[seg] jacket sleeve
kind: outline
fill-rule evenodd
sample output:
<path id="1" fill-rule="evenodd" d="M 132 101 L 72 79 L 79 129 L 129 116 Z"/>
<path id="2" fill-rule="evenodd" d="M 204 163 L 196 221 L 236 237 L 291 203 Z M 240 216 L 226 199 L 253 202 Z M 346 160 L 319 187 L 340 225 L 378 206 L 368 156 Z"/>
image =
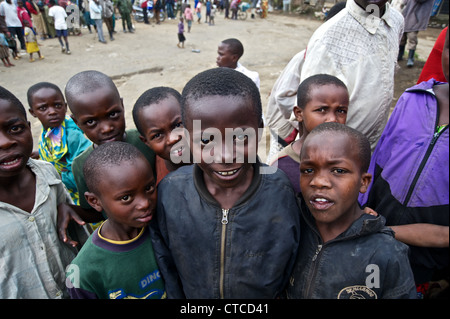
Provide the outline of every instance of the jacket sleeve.
<path id="1" fill-rule="evenodd" d="M 165 283 L 166 292 L 169 299 L 185 299 L 185 297 L 182 286 L 169 246 L 169 242 L 167 229 L 165 219 L 164 205 L 160 195 L 158 197 L 157 212 L 150 224 L 150 229 L 154 252 L 159 268 Z"/>

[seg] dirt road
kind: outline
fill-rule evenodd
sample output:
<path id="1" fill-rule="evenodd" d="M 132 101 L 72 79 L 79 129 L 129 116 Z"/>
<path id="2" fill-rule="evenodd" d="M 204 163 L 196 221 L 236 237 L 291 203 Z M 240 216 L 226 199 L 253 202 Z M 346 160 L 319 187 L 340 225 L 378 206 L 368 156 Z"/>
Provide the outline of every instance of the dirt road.
<path id="1" fill-rule="evenodd" d="M 244 45 L 245 52 L 240 61 L 244 66 L 259 73 L 261 81 L 261 95 L 264 107 L 273 84 L 287 63 L 296 53 L 305 48 L 311 35 L 322 22 L 311 17 L 300 16 L 296 14 L 285 15 L 276 13 L 269 14 L 267 19 L 230 20 L 225 20 L 222 14 L 217 14 L 214 27 L 204 23 L 205 12 L 201 24 L 194 23 L 190 33 L 185 33 L 186 38 L 185 49 L 177 48 L 177 20 L 167 20 L 156 26 L 153 21 L 151 26 L 135 22 L 136 32 L 132 34 L 122 32 L 121 20 L 117 20 L 115 40 L 106 44 L 99 43 L 95 34 L 89 34 L 88 29 L 82 29 L 82 36 L 69 36 L 71 55 L 62 54 L 57 39 L 53 39 L 42 41 L 41 53 L 45 56 L 45 60 L 29 63 L 27 55 L 15 62 L 16 66 L 12 68 L 0 67 L 0 84 L 14 93 L 27 107 L 26 92 L 31 85 L 41 81 L 53 82 L 63 89 L 69 78 L 80 71 L 93 69 L 101 71 L 113 78 L 124 100 L 126 111 L 127 128 L 134 127 L 131 112 L 133 106 L 138 97 L 147 89 L 156 86 L 169 86 L 181 91 L 188 80 L 198 73 L 206 69 L 215 67 L 217 47 L 221 40 L 232 37 L 240 39 Z M 417 54 L 425 61 L 439 33 L 440 29 L 430 29 L 419 34 L 420 40 Z M 420 72 L 419 68 L 403 70 L 399 72 L 408 72 L 398 87 L 402 88 L 412 86 Z M 36 146 L 41 123 L 30 116 Z M 193 48 L 201 51 L 199 53 L 192 52 Z M 105 36 L 108 33 L 104 25 Z"/>

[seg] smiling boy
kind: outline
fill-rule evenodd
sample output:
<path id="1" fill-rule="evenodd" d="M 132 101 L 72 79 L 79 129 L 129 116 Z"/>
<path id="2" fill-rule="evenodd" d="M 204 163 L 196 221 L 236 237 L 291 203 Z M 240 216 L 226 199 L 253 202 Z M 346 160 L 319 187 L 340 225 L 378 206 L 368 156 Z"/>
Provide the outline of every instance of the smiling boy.
<path id="1" fill-rule="evenodd" d="M 236 132 L 257 132 L 262 125 L 261 102 L 258 89 L 251 79 L 239 72 L 226 68 L 216 68 L 199 73 L 187 83 L 182 94 L 182 119 L 189 136 L 195 165 L 181 167 L 166 177 L 158 186 L 158 197 L 157 214 L 151 223 L 155 253 L 166 284 L 168 298 L 278 298 L 286 286 L 297 251 L 299 238 L 299 224 L 298 207 L 295 195 L 285 175 L 278 170 L 273 174 L 260 174 L 263 165 L 258 160 L 252 161 L 256 154 L 258 140 L 255 134 L 241 134 Z M 232 143 L 227 144 L 226 140 L 230 130 L 234 132 L 230 139 Z"/>
<path id="2" fill-rule="evenodd" d="M 371 154 L 369 140 L 359 132 L 340 123 L 324 123 L 316 127 L 305 140 L 300 156 L 300 184 L 302 191 L 302 232 L 301 247 L 287 293 L 289 298 L 328 299 L 341 299 L 416 298 L 413 275 L 409 264 L 407 246 L 395 240 L 392 230 L 385 226 L 385 219 L 381 216 L 376 217 L 363 212 L 357 201 L 359 193 L 366 192 L 372 176 L 367 172 Z"/>

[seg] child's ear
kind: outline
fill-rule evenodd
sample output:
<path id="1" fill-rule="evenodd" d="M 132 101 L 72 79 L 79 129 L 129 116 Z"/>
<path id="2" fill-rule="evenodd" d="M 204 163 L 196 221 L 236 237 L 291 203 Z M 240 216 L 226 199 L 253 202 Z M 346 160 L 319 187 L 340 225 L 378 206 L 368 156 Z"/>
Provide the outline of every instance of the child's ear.
<path id="1" fill-rule="evenodd" d="M 372 177 L 373 176 L 369 173 L 363 173 L 361 177 L 361 180 L 360 193 L 366 193 L 370 184 Z"/>
<path id="2" fill-rule="evenodd" d="M 147 144 L 147 140 L 145 136 L 141 135 L 139 135 L 139 139 L 145 144 L 148 146 L 150 146 Z"/>
<path id="3" fill-rule="evenodd" d="M 34 110 L 30 107 L 29 109 L 29 113 L 34 117 L 36 118 L 37 117 L 35 113 L 34 114 Z"/>
<path id="4" fill-rule="evenodd" d="M 296 119 L 299 123 L 303 122 L 303 109 L 298 106 L 294 106 L 293 111 L 294 115 Z"/>
<path id="5" fill-rule="evenodd" d="M 70 116 L 76 125 L 78 126 L 78 123 L 76 117 L 72 116 L 74 115 L 72 113 Z"/>
<path id="6" fill-rule="evenodd" d="M 93 207 L 96 211 L 101 212 L 103 211 L 103 208 L 100 200 L 98 197 L 98 196 L 91 192 L 85 192 L 84 195 L 86 200 L 92 208 Z"/>

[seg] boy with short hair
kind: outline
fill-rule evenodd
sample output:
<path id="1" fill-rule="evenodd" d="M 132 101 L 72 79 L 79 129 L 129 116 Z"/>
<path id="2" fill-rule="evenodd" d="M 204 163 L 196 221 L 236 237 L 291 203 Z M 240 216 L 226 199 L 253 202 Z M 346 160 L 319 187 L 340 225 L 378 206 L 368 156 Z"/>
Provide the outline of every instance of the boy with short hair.
<path id="1" fill-rule="evenodd" d="M 39 158 L 53 164 L 60 175 L 75 204 L 78 205 L 79 201 L 79 195 L 72 170 L 72 163 L 74 159 L 92 144 L 74 122 L 67 114 L 67 105 L 63 94 L 59 87 L 52 83 L 46 82 L 40 82 L 31 86 L 27 92 L 27 98 L 29 106 L 29 111 L 32 116 L 38 118 L 42 125 L 39 141 Z"/>
<path id="2" fill-rule="evenodd" d="M 140 137 L 145 144 L 156 153 L 157 184 L 169 173 L 186 164 L 191 164 L 188 145 L 185 144 L 185 139 L 182 139 L 183 127 L 181 116 L 181 94 L 173 88 L 167 87 L 155 87 L 146 91 L 139 97 L 134 106 L 132 112 L 135 125 L 141 136 Z"/>
<path id="3" fill-rule="evenodd" d="M 154 170 L 155 164 L 155 153 L 150 149 L 141 141 L 139 132 L 135 129 L 125 130 L 125 126 L 124 105 L 117 88 L 111 78 L 104 74 L 98 71 L 89 70 L 78 73 L 69 79 L 65 89 L 65 93 L 68 105 L 72 113 L 71 117 L 78 126 L 86 135 L 93 144 L 81 154 L 74 159 L 72 167 L 73 172 L 79 193 L 82 194 L 89 190 L 86 184 L 83 173 L 83 165 L 90 153 L 99 145 L 113 141 L 121 141 L 129 143 L 137 147 L 145 156 Z M 96 222 L 106 219 L 105 215 L 100 214 L 89 205 L 83 196 L 80 196 L 80 207 L 72 207 L 76 213 L 82 219 L 87 222 Z M 67 214 L 60 219 L 61 229 L 65 229 L 64 225 L 67 223 Z M 62 233 L 61 238 L 65 241 L 71 241 Z M 74 217 L 77 221 L 81 222 L 75 215 Z"/>
<path id="4" fill-rule="evenodd" d="M 151 223 L 155 253 L 166 284 L 168 298 L 278 298 L 287 284 L 297 252 L 299 237 L 299 220 L 297 200 L 288 180 L 284 174 L 277 170 L 272 174 L 262 174 L 263 166 L 257 158 L 258 139 L 256 133 L 262 126 L 262 110 L 259 92 L 254 83 L 247 76 L 228 68 L 215 68 L 198 74 L 187 83 L 182 94 L 182 115 L 186 136 L 190 142 L 194 165 L 181 167 L 166 177 L 158 186 L 158 197 L 157 214 Z"/>
<path id="5" fill-rule="evenodd" d="M 0 279 L 0 299 L 31 298 L 35 299 L 52 298 L 59 299 L 67 296 L 65 292 L 65 268 L 76 255 L 76 250 L 64 244 L 58 237 L 56 221 L 57 210 L 58 206 L 64 203 L 71 203 L 71 199 L 64 186 L 59 175 L 53 166 L 49 163 L 30 158 L 33 147 L 33 142 L 30 125 L 27 119 L 25 108 L 11 92 L 0 86 L 0 252 L 0 262 L 1 266 Z"/>
<path id="6" fill-rule="evenodd" d="M 284 171 L 290 180 L 296 193 L 301 192 L 299 182 L 300 172 L 299 167 L 300 161 L 299 156 L 301 148 L 309 132 L 321 123 L 330 122 L 335 122 L 345 124 L 349 105 L 349 96 L 347 88 L 345 84 L 335 76 L 324 74 L 317 74 L 306 79 L 298 86 L 297 95 L 297 106 L 294 106 L 293 112 L 300 126 L 300 132 L 303 132 L 300 138 L 286 146 L 283 150 L 278 153 L 272 164 Z"/>
<path id="7" fill-rule="evenodd" d="M 384 217 L 365 214 L 358 204 L 358 195 L 367 191 L 372 175 L 367 173 L 371 153 L 369 141 L 363 134 L 345 125 L 337 123 L 323 123 L 316 127 L 305 140 L 300 155 L 300 184 L 302 191 L 302 236 L 300 244 L 302 249 L 299 253 L 287 292 L 288 298 L 329 299 L 373 299 L 412 298 L 416 297 L 413 275 L 408 261 L 408 247 L 394 238 L 392 230 L 386 227 Z"/>
<path id="8" fill-rule="evenodd" d="M 254 82 L 258 89 L 260 89 L 260 80 L 258 72 L 251 71 L 244 67 L 239 61 L 243 54 L 244 50 L 242 43 L 237 39 L 231 38 L 222 41 L 218 46 L 217 57 L 216 62 L 219 67 L 224 67 L 233 69 L 242 73 L 249 77 Z"/>
<path id="9" fill-rule="evenodd" d="M 68 288 L 70 296 L 75 299 L 158 299 L 165 298 L 164 284 L 155 259 L 149 231 L 147 225 L 152 218 L 156 208 L 156 183 L 150 164 L 143 154 L 131 144 L 122 142 L 112 142 L 101 145 L 92 151 L 85 162 L 83 168 L 83 173 L 90 191 L 85 193 L 86 199 L 93 208 L 99 212 L 104 211 L 108 218 L 91 236 L 73 261 L 66 277 L 71 283 Z"/>

